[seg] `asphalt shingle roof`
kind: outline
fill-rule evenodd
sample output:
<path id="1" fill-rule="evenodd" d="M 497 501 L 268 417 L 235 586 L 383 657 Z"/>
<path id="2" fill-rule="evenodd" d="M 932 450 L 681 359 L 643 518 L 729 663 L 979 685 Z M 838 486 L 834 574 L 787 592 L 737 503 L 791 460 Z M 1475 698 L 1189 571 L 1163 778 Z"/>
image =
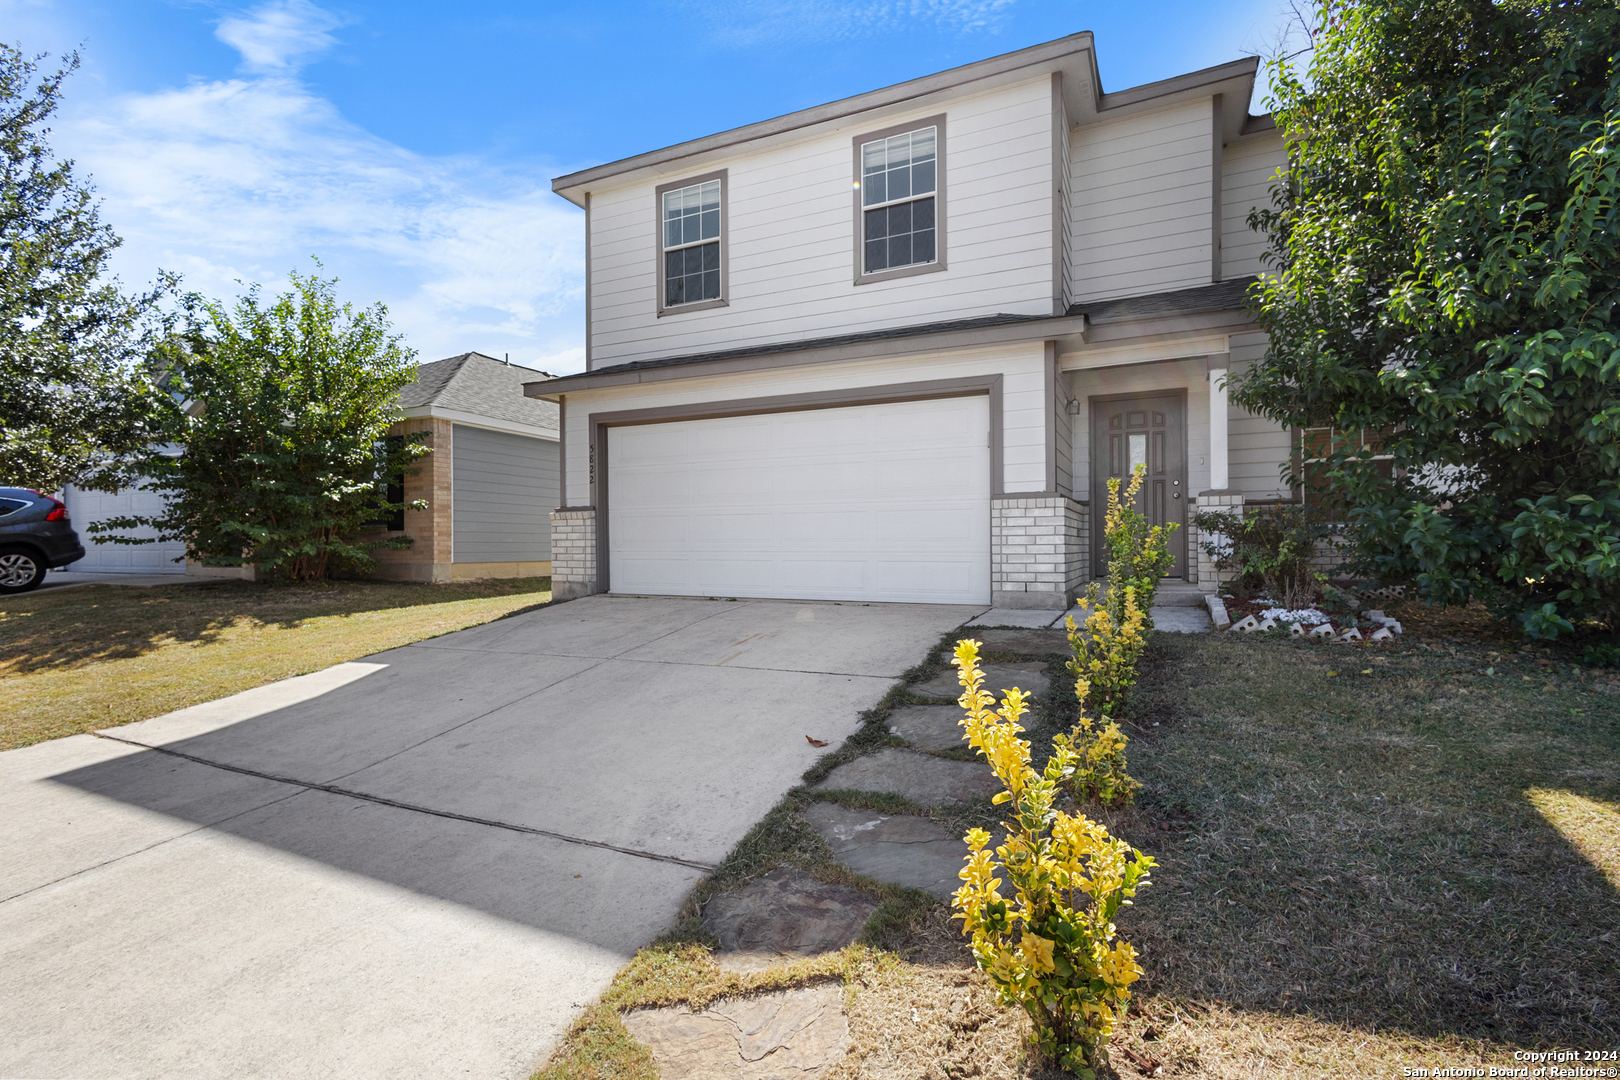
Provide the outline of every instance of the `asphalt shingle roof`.
<path id="1" fill-rule="evenodd" d="M 523 385 L 534 382 L 543 374 L 533 369 L 508 364 L 476 352 L 469 353 L 419 365 L 416 381 L 401 389 L 400 402 L 404 408 L 434 406 L 556 431 L 559 427 L 558 406 L 554 403 L 524 396 Z"/>

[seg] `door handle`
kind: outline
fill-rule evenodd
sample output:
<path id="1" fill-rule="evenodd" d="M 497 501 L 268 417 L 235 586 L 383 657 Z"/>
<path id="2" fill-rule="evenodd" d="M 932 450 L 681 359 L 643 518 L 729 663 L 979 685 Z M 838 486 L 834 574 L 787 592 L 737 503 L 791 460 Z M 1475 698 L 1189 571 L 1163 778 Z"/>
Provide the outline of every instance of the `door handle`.
<path id="1" fill-rule="evenodd" d="M 1179 498 L 1180 494 L 1179 491 L 1171 491 L 1172 498 Z"/>

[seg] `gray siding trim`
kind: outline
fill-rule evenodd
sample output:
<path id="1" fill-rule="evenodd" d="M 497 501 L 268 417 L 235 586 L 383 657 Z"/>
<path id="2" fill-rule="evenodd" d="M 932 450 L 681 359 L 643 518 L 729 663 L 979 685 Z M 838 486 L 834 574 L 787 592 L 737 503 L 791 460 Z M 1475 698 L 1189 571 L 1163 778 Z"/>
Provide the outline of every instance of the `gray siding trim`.
<path id="1" fill-rule="evenodd" d="M 987 394 L 989 401 L 991 497 L 1004 494 L 1002 391 L 1003 376 L 998 373 L 989 376 L 914 382 L 837 390 L 587 414 L 588 437 L 591 450 L 590 483 L 596 521 L 597 591 L 611 592 L 608 551 L 608 431 L 611 427 L 684 421 L 779 412 L 815 410 Z"/>
<path id="2" fill-rule="evenodd" d="M 1224 94 L 1215 94 L 1213 99 L 1211 190 L 1211 282 L 1222 281 L 1222 247 L 1223 225 L 1222 211 L 1224 126 L 1223 122 Z"/>
<path id="3" fill-rule="evenodd" d="M 551 557 L 551 511 L 559 505 L 559 448 L 556 442 L 455 424 L 452 434 L 455 450 L 452 461 L 452 563 L 548 561 Z"/>
<path id="4" fill-rule="evenodd" d="M 591 192 L 586 190 L 585 197 L 585 371 L 590 371 L 591 367 Z"/>

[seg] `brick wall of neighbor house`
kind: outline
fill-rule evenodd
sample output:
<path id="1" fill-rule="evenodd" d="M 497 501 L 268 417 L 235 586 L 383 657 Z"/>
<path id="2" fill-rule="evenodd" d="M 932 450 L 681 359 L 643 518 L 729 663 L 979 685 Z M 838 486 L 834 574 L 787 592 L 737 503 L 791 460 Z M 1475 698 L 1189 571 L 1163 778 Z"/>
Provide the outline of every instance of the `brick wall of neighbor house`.
<path id="1" fill-rule="evenodd" d="M 1065 610 L 1076 589 L 1084 565 L 1081 553 L 1083 530 L 1079 504 L 1065 496 L 1005 497 L 993 499 L 991 520 L 992 600 L 993 607 Z"/>
<path id="2" fill-rule="evenodd" d="M 595 512 L 593 508 L 579 509 L 560 509 L 552 512 L 552 580 L 553 598 L 559 602 L 596 592 L 597 566 Z"/>
<path id="3" fill-rule="evenodd" d="M 404 534 L 414 540 L 410 548 L 396 550 L 380 550 L 375 553 L 379 566 L 374 576 L 392 580 L 451 581 L 453 441 L 451 421 L 433 418 L 403 420 L 390 428 L 390 435 L 404 435 L 424 431 L 428 432 L 427 444 L 434 451 L 417 461 L 414 474 L 406 474 L 404 486 L 405 503 L 426 500 L 427 510 L 406 509 Z"/>

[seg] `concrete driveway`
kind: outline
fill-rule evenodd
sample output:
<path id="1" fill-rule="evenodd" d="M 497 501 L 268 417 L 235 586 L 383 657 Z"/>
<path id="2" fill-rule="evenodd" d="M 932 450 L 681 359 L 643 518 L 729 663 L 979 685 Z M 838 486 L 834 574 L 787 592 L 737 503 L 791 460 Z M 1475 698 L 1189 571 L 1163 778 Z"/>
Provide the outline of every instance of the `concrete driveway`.
<path id="1" fill-rule="evenodd" d="M 628 957 L 670 925 L 685 894 L 817 759 L 805 735 L 837 743 L 938 637 L 981 610 L 957 607 L 590 597 L 398 649 L 156 719 L 0 754 L 0 1077 L 526 1077 Z"/>

